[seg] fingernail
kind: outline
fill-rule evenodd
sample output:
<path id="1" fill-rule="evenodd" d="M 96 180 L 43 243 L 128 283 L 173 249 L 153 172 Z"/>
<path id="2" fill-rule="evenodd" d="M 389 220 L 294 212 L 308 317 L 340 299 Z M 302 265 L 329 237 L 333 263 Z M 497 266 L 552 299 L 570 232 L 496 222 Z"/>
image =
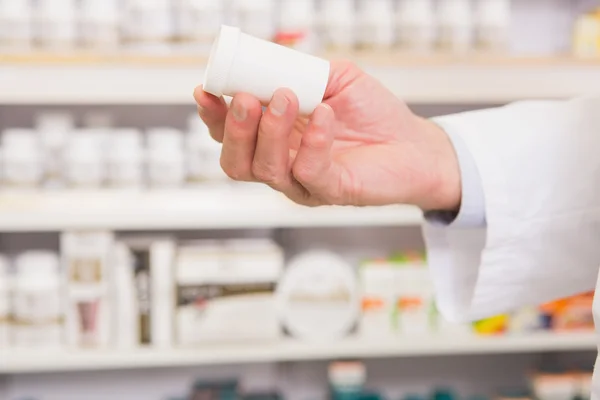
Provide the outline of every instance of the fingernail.
<path id="1" fill-rule="evenodd" d="M 286 113 L 287 108 L 289 103 L 289 100 L 282 94 L 276 93 L 273 98 L 269 106 L 270 109 L 273 114 L 277 116 L 280 116 Z"/>
<path id="2" fill-rule="evenodd" d="M 246 119 L 247 115 L 247 111 L 245 107 L 238 102 L 234 101 L 232 105 L 232 109 L 231 109 L 234 119 L 239 122 L 243 122 Z"/>

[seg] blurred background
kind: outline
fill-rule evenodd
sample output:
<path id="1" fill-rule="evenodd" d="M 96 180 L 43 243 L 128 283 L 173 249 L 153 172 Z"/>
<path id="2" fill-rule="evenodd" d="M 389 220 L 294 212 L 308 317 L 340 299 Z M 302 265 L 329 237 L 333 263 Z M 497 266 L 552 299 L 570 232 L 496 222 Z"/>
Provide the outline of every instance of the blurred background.
<path id="1" fill-rule="evenodd" d="M 219 169 L 220 146 L 212 142 L 196 113 L 191 91 L 202 82 L 208 51 L 221 23 L 238 25 L 247 33 L 323 57 L 353 59 L 424 117 L 494 106 L 523 99 L 558 99 L 600 92 L 600 12 L 595 1 L 549 0 L 0 0 L 0 400 L 164 400 L 171 399 L 334 400 L 588 399 L 596 347 L 590 293 L 468 324 L 446 322 L 436 311 L 420 230 L 421 212 L 411 207 L 302 209 L 258 185 L 232 183 Z"/>

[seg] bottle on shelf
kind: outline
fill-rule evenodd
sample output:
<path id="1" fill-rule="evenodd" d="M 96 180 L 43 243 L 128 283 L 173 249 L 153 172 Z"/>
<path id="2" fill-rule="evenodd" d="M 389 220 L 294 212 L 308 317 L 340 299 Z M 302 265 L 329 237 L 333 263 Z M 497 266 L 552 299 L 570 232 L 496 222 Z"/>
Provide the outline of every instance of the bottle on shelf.
<path id="1" fill-rule="evenodd" d="M 226 180 L 227 178 L 220 165 L 221 145 L 212 138 L 209 133 L 208 128 L 196 114 L 189 116 L 188 129 L 186 136 L 186 162 L 187 170 L 186 174 L 190 183 L 221 182 Z"/>
<path id="2" fill-rule="evenodd" d="M 101 187 L 105 180 L 106 174 L 106 167 L 104 151 L 106 134 L 103 130 L 93 129 L 82 129 L 77 131 L 71 136 L 64 154 L 64 175 L 69 186 L 75 188 L 97 188 Z"/>
<path id="3" fill-rule="evenodd" d="M 347 52 L 353 50 L 356 44 L 356 14 L 355 5 L 352 0 L 328 0 L 322 3 L 320 29 L 320 34 L 324 43 L 326 48 L 333 51 Z"/>
<path id="4" fill-rule="evenodd" d="M 474 41 L 474 33 L 473 12 L 470 0 L 443 0 L 438 4 L 437 16 L 437 20 L 439 27 L 439 44 L 440 50 L 460 54 L 466 53 L 472 49 Z"/>
<path id="5" fill-rule="evenodd" d="M 33 37 L 32 26 L 32 10 L 30 2 L 25 1 L 5 0 L 0 0 L 0 49 L 4 51 L 28 51 L 31 46 Z"/>
<path id="6" fill-rule="evenodd" d="M 396 19 L 396 38 L 398 46 L 402 51 L 413 53 L 428 53 L 432 51 L 435 43 L 436 33 L 435 12 L 432 0 L 400 0 L 397 8 Z"/>
<path id="7" fill-rule="evenodd" d="M 9 346 L 9 328 L 10 305 L 11 287 L 11 278 L 9 270 L 9 264 L 7 258 L 0 254 L 0 350 Z"/>
<path id="8" fill-rule="evenodd" d="M 243 32 L 264 40 L 273 40 L 275 36 L 276 26 L 276 21 L 275 2 L 272 0 L 232 0 L 232 11 L 233 25 L 240 27 Z"/>
<path id="9" fill-rule="evenodd" d="M 20 254 L 15 261 L 16 268 L 11 313 L 15 323 L 11 328 L 11 343 L 16 347 L 29 348 L 56 348 L 63 345 L 63 324 L 64 310 L 62 302 L 62 287 L 59 266 L 59 256 L 52 251 L 39 251 L 30 251 Z"/>
<path id="10" fill-rule="evenodd" d="M 61 185 L 63 177 L 62 164 L 63 154 L 70 135 L 74 129 L 74 120 L 71 113 L 65 112 L 54 111 L 52 112 L 42 112 L 36 116 L 35 126 L 39 134 L 43 155 L 44 169 L 45 173 L 44 178 L 44 183 L 50 187 L 56 187 Z"/>
<path id="11" fill-rule="evenodd" d="M 316 17 L 315 3 L 314 0 L 281 0 L 277 34 L 275 40 L 278 43 L 295 49 L 301 51 L 310 53 L 316 50 L 315 26 L 314 22 Z"/>
<path id="12" fill-rule="evenodd" d="M 126 12 L 126 16 L 123 20 L 124 35 L 128 48 L 134 51 L 139 51 L 153 53 L 161 53 L 168 52 L 171 46 L 171 42 L 174 36 L 175 30 L 170 0 L 127 0 Z"/>
<path id="13" fill-rule="evenodd" d="M 121 188 L 140 188 L 143 184 L 144 173 L 143 138 L 141 131 L 137 129 L 130 129 L 122 128 L 112 131 L 108 141 L 107 164 L 107 181 L 109 186 Z"/>
<path id="14" fill-rule="evenodd" d="M 183 135 L 181 131 L 171 128 L 152 128 L 147 133 L 147 166 L 149 182 L 151 186 L 172 188 L 181 186 L 185 180 L 185 162 L 183 144 Z"/>
<path id="15" fill-rule="evenodd" d="M 34 21 L 37 28 L 35 36 L 37 43 L 43 47 L 52 50 L 70 50 L 76 46 L 77 38 L 76 14 L 77 12 L 75 0 L 39 0 L 37 4 Z"/>
<path id="16" fill-rule="evenodd" d="M 38 135 L 36 131 L 29 129 L 12 128 L 4 131 L 2 137 L 2 168 L 3 182 L 7 187 L 14 188 L 36 188 L 42 181 L 44 174 L 44 165 L 43 156 Z"/>
<path id="17" fill-rule="evenodd" d="M 223 1 L 205 0 L 176 0 L 175 7 L 177 37 L 180 45 L 183 49 L 208 54 L 221 25 L 225 22 L 225 6 Z"/>
<path id="18" fill-rule="evenodd" d="M 82 0 L 80 4 L 78 23 L 81 44 L 85 48 L 107 50 L 114 50 L 119 46 L 120 38 L 120 32 L 121 4 L 119 0 Z"/>
<path id="19" fill-rule="evenodd" d="M 395 35 L 394 6 L 392 0 L 362 0 L 359 4 L 360 6 L 358 15 L 360 19 L 359 24 L 359 36 L 358 40 L 362 48 L 373 50 L 388 50 L 393 46 Z"/>
<path id="20" fill-rule="evenodd" d="M 509 50 L 511 21 L 511 0 L 478 0 L 475 17 L 476 33 L 476 38 L 478 49 L 483 51 L 502 52 Z"/>

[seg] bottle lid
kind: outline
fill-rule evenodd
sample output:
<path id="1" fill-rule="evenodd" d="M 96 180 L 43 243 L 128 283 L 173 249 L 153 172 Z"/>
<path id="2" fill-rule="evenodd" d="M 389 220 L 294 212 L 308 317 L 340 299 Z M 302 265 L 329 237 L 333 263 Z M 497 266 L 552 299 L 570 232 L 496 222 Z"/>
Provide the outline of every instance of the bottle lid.
<path id="1" fill-rule="evenodd" d="M 2 144 L 5 148 L 9 148 L 14 149 L 14 148 L 25 149 L 37 149 L 40 143 L 39 138 L 37 132 L 31 129 L 19 128 L 9 128 L 4 130 L 2 134 Z"/>
<path id="2" fill-rule="evenodd" d="M 58 274 L 59 270 L 59 257 L 55 252 L 42 250 L 36 250 L 32 251 L 28 251 L 21 254 L 15 259 L 16 270 L 17 274 L 23 276 L 39 276 L 39 277 Z"/>
<path id="3" fill-rule="evenodd" d="M 69 131 L 73 130 L 75 125 L 73 117 L 71 113 L 65 112 L 44 112 L 36 115 L 36 121 L 35 125 L 38 130 L 43 131 Z"/>
<path id="4" fill-rule="evenodd" d="M 147 131 L 147 136 L 148 146 L 151 150 L 172 149 L 183 150 L 183 133 L 177 129 L 165 127 L 160 127 L 158 128 L 152 128 Z"/>
<path id="5" fill-rule="evenodd" d="M 103 150 L 105 146 L 105 141 L 107 138 L 107 132 L 103 130 L 91 129 L 83 129 L 77 131 L 69 137 L 66 154 L 66 158 L 79 158 L 88 157 L 97 159 L 103 157 Z"/>
<path id="6" fill-rule="evenodd" d="M 329 382 L 335 386 L 362 386 L 366 381 L 366 366 L 361 362 L 345 361 L 347 362 L 334 362 L 329 365 L 328 374 Z"/>
<path id="7" fill-rule="evenodd" d="M 219 34 L 215 40 L 211 49 L 209 58 L 204 78 L 204 91 L 218 97 L 223 96 L 227 85 L 227 81 L 238 47 L 241 35 L 241 31 L 239 28 L 223 25 L 220 30 Z"/>

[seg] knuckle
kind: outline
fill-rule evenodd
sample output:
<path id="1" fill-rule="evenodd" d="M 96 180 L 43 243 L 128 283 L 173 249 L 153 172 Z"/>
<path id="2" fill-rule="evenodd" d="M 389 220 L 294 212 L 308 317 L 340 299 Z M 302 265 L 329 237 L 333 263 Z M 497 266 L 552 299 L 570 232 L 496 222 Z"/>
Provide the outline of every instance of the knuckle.
<path id="1" fill-rule="evenodd" d="M 251 175 L 246 171 L 238 166 L 232 165 L 221 159 L 221 168 L 229 178 L 235 181 L 246 181 L 250 180 Z"/>
<path id="2" fill-rule="evenodd" d="M 267 164 L 261 163 L 254 163 L 252 167 L 252 173 L 257 180 L 263 183 L 275 186 L 279 186 L 282 180 L 280 172 L 278 171 L 276 167 Z"/>

